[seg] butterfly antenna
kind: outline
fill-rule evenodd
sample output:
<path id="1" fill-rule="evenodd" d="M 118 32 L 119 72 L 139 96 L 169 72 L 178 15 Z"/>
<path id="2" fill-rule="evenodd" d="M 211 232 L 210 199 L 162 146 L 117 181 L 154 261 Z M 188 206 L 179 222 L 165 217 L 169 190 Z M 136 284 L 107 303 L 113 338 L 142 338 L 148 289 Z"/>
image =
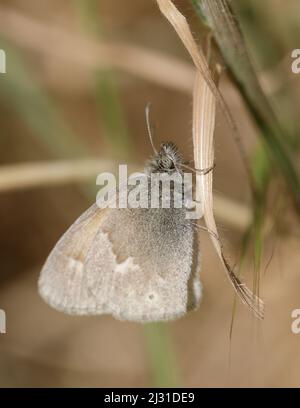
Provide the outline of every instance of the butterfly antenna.
<path id="1" fill-rule="evenodd" d="M 146 121 L 148 134 L 152 148 L 155 154 L 158 154 L 157 150 L 154 145 L 153 140 L 151 127 L 150 122 L 150 109 L 151 103 L 149 102 L 146 106 L 145 111 Z"/>

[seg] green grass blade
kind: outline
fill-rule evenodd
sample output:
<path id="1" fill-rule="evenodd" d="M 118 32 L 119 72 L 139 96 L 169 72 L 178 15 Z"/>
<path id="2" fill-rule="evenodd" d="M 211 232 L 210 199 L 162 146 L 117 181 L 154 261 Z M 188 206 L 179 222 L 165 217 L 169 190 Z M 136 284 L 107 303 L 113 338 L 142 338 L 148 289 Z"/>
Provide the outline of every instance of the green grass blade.
<path id="1" fill-rule="evenodd" d="M 209 25 L 219 46 L 220 50 L 247 105 L 261 131 L 260 134 L 264 141 L 272 157 L 274 163 L 280 170 L 293 196 L 298 212 L 300 212 L 300 184 L 298 176 L 285 144 L 287 139 L 285 136 L 268 100 L 263 92 L 252 64 L 247 51 L 242 33 L 239 27 L 237 20 L 230 7 L 227 0 L 192 0 L 196 11 L 201 19 L 204 14 L 205 18 L 204 23 Z"/>
<path id="2" fill-rule="evenodd" d="M 134 156 L 133 148 L 130 144 L 130 140 L 124 112 L 120 100 L 119 92 L 117 88 L 115 75 L 112 70 L 107 69 L 105 70 L 97 70 L 95 73 L 95 83 L 94 92 L 99 114 L 105 127 L 104 137 L 106 137 L 106 143 L 114 154 L 124 155 L 128 158 Z M 99 1 L 93 0 L 88 1 L 84 0 L 76 0 L 75 3 L 78 16 L 81 23 L 86 33 L 97 39 L 102 39 L 102 24 L 99 9 Z"/>
<path id="3" fill-rule="evenodd" d="M 160 387 L 175 387 L 179 386 L 179 376 L 176 358 L 176 354 L 173 349 L 168 326 L 166 323 L 155 323 L 151 324 L 146 324 L 144 327 L 145 338 L 146 342 L 153 381 L 153 386 Z"/>
<path id="4" fill-rule="evenodd" d="M 13 46 L 8 42 L 1 38 L 2 47 L 6 50 L 8 65 L 7 73 L 0 76 L 0 96 L 5 104 L 9 104 L 32 130 L 32 136 L 36 138 L 38 142 L 45 146 L 51 155 L 60 158 L 70 158 L 86 156 L 89 152 L 87 147 L 78 139 L 72 130 L 64 120 L 57 107 L 48 96 L 32 75 L 24 60 Z"/>

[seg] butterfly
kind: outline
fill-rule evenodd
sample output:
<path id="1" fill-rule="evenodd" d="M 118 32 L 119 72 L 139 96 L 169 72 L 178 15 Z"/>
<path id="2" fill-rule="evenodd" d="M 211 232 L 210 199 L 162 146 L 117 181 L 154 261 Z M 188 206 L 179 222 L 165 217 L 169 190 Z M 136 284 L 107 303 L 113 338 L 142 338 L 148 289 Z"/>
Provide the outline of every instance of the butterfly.
<path id="1" fill-rule="evenodd" d="M 193 220 L 187 218 L 185 205 L 180 208 L 175 208 L 173 199 L 169 208 L 99 208 L 95 203 L 68 229 L 55 246 L 42 269 L 38 284 L 40 295 L 49 305 L 58 310 L 72 315 L 91 315 L 112 314 L 116 319 L 143 322 L 174 320 L 197 308 L 201 298 L 202 289 L 199 277 L 200 265 L 200 255 L 197 229 Z M 175 144 L 170 142 L 162 144 L 145 166 L 145 176 L 150 179 L 151 174 L 159 173 L 174 174 L 183 174 L 184 161 Z M 151 193 L 147 192 L 149 200 L 151 202 Z"/>

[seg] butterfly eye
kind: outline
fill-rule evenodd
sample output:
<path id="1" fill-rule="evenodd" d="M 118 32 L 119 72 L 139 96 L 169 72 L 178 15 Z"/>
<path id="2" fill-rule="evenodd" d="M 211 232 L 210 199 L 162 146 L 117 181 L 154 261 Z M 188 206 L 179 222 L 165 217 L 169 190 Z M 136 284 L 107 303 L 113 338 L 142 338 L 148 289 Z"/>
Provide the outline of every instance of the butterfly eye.
<path id="1" fill-rule="evenodd" d="M 174 164 L 171 158 L 167 157 L 163 157 L 161 160 L 161 164 L 163 168 L 168 169 L 174 169 Z"/>

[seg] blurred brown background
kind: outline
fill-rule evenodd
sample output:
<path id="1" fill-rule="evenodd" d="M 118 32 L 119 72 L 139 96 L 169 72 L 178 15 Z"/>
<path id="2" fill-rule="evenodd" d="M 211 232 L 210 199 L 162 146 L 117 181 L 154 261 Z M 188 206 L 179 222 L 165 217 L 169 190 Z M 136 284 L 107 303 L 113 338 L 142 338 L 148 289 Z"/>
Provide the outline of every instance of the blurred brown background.
<path id="1" fill-rule="evenodd" d="M 85 189 L 94 187 L 94 178 L 81 185 L 69 183 L 0 193 L 0 308 L 7 312 L 7 334 L 0 336 L 0 386 L 150 386 L 153 382 L 145 329 L 141 325 L 116 321 L 111 317 L 70 317 L 54 311 L 41 300 L 37 293 L 37 281 L 40 269 L 51 248 L 66 229 L 94 200 L 85 194 Z M 1 29 L 0 47 L 7 51 L 7 74 L 0 74 L 1 165 L 91 156 L 106 159 L 143 163 L 152 152 L 146 133 L 144 107 L 151 100 L 156 142 L 170 140 L 176 142 L 186 158 L 191 159 L 192 82 L 190 93 L 170 88 L 116 69 L 108 73 L 106 79 L 86 64 L 54 56 L 47 42 L 40 51 L 22 43 L 22 36 L 35 44 L 36 40 L 15 25 Z M 300 307 L 300 271 L 299 238 L 293 234 L 267 236 L 262 268 L 261 294 L 266 303 L 266 316 L 263 322 L 256 322 L 246 309 L 238 303 L 231 342 L 229 338 L 234 295 L 207 235 L 204 231 L 201 235 L 203 262 L 201 277 L 204 288 L 202 304 L 198 311 L 167 325 L 178 366 L 179 385 L 196 387 L 259 386 L 300 386 L 300 337 L 291 332 L 291 311 Z M 159 13 L 155 0 L 104 0 L 95 2 L 100 34 L 81 7 L 80 2 L 51 0 L 1 1 L 0 12 L 0 27 L 4 22 L 1 10 L 14 12 L 13 16 L 25 16 L 33 21 L 74 35 L 73 50 L 84 53 L 77 43 L 78 38 L 127 43 L 190 63 L 186 52 L 172 28 Z M 254 49 L 255 40 L 250 22 L 255 18 L 265 28 L 265 37 L 260 39 L 267 51 L 255 51 L 261 77 L 269 93 L 277 93 L 278 110 L 293 128 L 298 113 L 299 80 L 289 72 L 289 53 L 300 44 L 300 30 L 296 17 L 300 12 L 298 0 L 286 2 L 271 0 L 263 2 L 251 0 L 246 2 L 250 9 L 240 11 L 250 47 Z M 223 196 L 250 207 L 249 188 L 241 160 L 223 115 L 219 112 L 217 117 L 215 149 L 216 153 L 215 190 Z M 222 77 L 221 88 L 250 153 L 255 147 L 257 132 L 236 89 L 232 86 L 225 72 Z M 222 220 L 219 225 L 227 256 L 233 264 L 238 260 L 243 231 Z M 108 110 L 112 88 L 120 103 L 123 137 L 118 139 L 118 130 L 112 128 Z M 251 283 L 253 260 L 249 255 L 244 269 L 247 281 Z M 176 2 L 193 20 L 193 9 L 185 2 Z M 61 46 L 58 35 L 51 45 Z M 165 70 L 159 62 L 154 71 Z M 281 80 L 275 76 L 279 69 Z M 132 57 L 120 55 L 120 59 Z M 266 270 L 271 255 L 271 262 Z"/>

